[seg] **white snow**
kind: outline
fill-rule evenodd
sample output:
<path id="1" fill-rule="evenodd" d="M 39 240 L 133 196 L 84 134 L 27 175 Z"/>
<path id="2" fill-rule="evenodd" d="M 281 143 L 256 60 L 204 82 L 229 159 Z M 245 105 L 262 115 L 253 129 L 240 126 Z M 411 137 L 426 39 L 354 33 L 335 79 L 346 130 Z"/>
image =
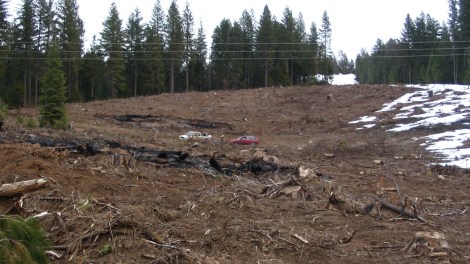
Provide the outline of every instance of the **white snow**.
<path id="1" fill-rule="evenodd" d="M 331 83 L 333 85 L 348 85 L 357 84 L 357 82 L 355 79 L 355 74 L 338 74 L 333 76 L 333 79 Z"/>
<path id="2" fill-rule="evenodd" d="M 440 160 L 439 164 L 446 165 L 453 165 L 469 169 L 470 162 L 470 86 L 466 85 L 454 85 L 432 84 L 429 85 L 408 85 L 410 92 L 406 94 L 394 101 L 386 104 L 377 113 L 395 110 L 399 111 L 394 118 L 396 124 L 391 127 L 387 127 L 387 131 L 392 132 L 402 132 L 414 129 L 425 129 L 422 131 L 429 131 L 429 135 L 417 139 L 424 141 L 423 146 L 428 150 L 435 153 Z M 356 129 L 364 129 L 371 128 L 380 121 L 374 115 L 361 117 L 357 120 L 349 122 L 353 124 L 363 123 L 364 124 Z M 432 131 L 433 127 L 445 132 L 433 134 Z"/>

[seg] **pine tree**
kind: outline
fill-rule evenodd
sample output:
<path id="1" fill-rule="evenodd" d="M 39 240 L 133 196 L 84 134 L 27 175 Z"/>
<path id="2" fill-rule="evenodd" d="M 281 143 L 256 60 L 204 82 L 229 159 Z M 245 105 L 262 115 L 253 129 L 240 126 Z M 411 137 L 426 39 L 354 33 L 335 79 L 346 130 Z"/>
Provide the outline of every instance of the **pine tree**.
<path id="1" fill-rule="evenodd" d="M 230 73 L 231 55 L 229 51 L 230 47 L 230 33 L 232 26 L 232 22 L 228 19 L 223 19 L 220 23 L 214 30 L 212 37 L 211 67 L 211 72 L 214 76 L 214 82 L 211 82 L 211 85 L 217 89 L 226 89 L 229 87 Z"/>
<path id="2" fill-rule="evenodd" d="M 130 82 L 130 87 L 133 87 L 133 97 L 137 96 L 138 92 L 138 86 L 141 86 L 141 82 L 140 77 L 143 70 L 142 64 L 143 58 L 144 26 L 142 23 L 143 19 L 140 11 L 137 7 L 134 12 L 130 16 L 127 23 L 127 27 L 125 31 L 126 51 L 127 67 L 127 75 Z"/>
<path id="3" fill-rule="evenodd" d="M 58 16 L 59 40 L 61 52 L 64 63 L 64 72 L 66 73 L 68 90 L 68 102 L 80 100 L 80 96 L 78 84 L 79 84 L 79 66 L 83 44 L 83 37 L 84 33 L 83 22 L 79 16 L 77 0 L 60 0 L 58 4 Z"/>
<path id="4" fill-rule="evenodd" d="M 458 73 L 458 58 L 456 54 L 457 53 L 456 48 L 458 47 L 457 42 L 460 38 L 459 37 L 460 29 L 459 16 L 457 4 L 457 0 L 449 0 L 449 17 L 448 22 L 449 28 L 450 40 L 452 43 L 452 69 L 453 83 L 456 84 L 458 83 L 459 74 Z"/>
<path id="5" fill-rule="evenodd" d="M 259 28 L 257 34 L 256 53 L 258 60 L 258 66 L 257 67 L 259 70 L 257 74 L 257 85 L 261 86 L 263 85 L 266 87 L 270 86 L 271 82 L 271 73 L 273 66 L 272 52 L 276 47 L 272 44 L 275 43 L 275 24 L 268 6 L 266 4 L 259 22 Z"/>
<path id="6" fill-rule="evenodd" d="M 67 125 L 67 120 L 65 107 L 66 95 L 65 96 L 66 88 L 66 80 L 63 72 L 62 71 L 62 64 L 59 55 L 59 49 L 57 44 L 53 43 L 49 50 L 47 62 L 47 67 L 43 75 L 40 80 L 40 82 L 42 89 L 42 93 L 39 99 L 40 103 L 40 126 L 48 126 L 59 129 L 64 129 Z"/>
<path id="7" fill-rule="evenodd" d="M 294 85 L 294 58 L 297 54 L 295 52 L 299 47 L 299 42 L 296 37 L 296 21 L 290 9 L 286 7 L 284 11 L 282 21 L 281 19 L 280 35 L 278 40 L 281 45 L 277 48 L 283 52 L 279 56 L 285 58 L 285 69 L 280 69 L 280 73 L 286 81 L 288 83 L 279 83 L 282 85 Z"/>
<path id="8" fill-rule="evenodd" d="M 189 66 L 191 57 L 194 50 L 194 19 L 188 2 L 187 1 L 183 13 L 182 21 L 183 25 L 184 39 L 185 45 L 184 64 L 185 72 L 186 88 L 186 92 L 189 92 L 190 85 L 189 74 Z"/>
<path id="9" fill-rule="evenodd" d="M 45 264 L 49 262 L 45 253 L 49 246 L 49 243 L 44 232 L 41 229 L 37 220 L 32 218 L 29 218 L 25 220 L 19 217 L 0 216 L 0 264 L 8 263 L 15 264 L 28 264 L 26 263 Z"/>
<path id="10" fill-rule="evenodd" d="M 7 10 L 8 10 L 7 3 L 8 5 L 8 0 L 0 0 L 0 83 L 5 85 L 7 68 L 7 60 L 9 48 L 8 44 L 9 40 L 9 34 L 10 26 L 7 18 L 8 14 Z M 0 98 L 5 98 L 6 94 L 5 88 L 0 90 Z"/>
<path id="11" fill-rule="evenodd" d="M 184 44 L 184 35 L 182 21 L 176 2 L 176 0 L 172 0 L 171 4 L 168 11 L 166 23 L 167 45 L 167 52 L 170 65 L 169 64 L 170 72 L 170 92 L 173 93 L 175 92 L 175 75 L 179 73 L 179 69 L 181 68 L 185 45 Z"/>
<path id="12" fill-rule="evenodd" d="M 207 55 L 207 51 L 206 36 L 203 28 L 201 23 L 200 27 L 199 27 L 195 43 L 194 51 L 191 56 L 190 65 L 189 65 L 191 76 L 194 76 L 190 79 L 191 84 L 195 89 L 197 91 L 201 91 L 205 88 L 206 84 L 206 79 L 207 79 L 206 75 L 207 61 L 206 63 Z"/>
<path id="13" fill-rule="evenodd" d="M 145 64 L 143 74 L 143 94 L 146 95 L 156 94 L 160 94 L 164 92 L 165 80 L 165 76 L 164 65 L 162 55 L 162 50 L 163 44 L 159 41 L 162 40 L 158 37 L 155 25 L 151 24 L 146 27 L 145 32 L 145 39 L 144 52 L 146 60 L 144 62 Z"/>
<path id="14" fill-rule="evenodd" d="M 96 36 L 94 36 L 90 48 L 84 55 L 80 65 L 80 73 L 79 86 L 80 92 L 84 100 L 88 101 L 98 99 L 105 99 L 107 96 L 104 83 L 105 83 L 104 75 L 105 73 L 105 62 L 103 57 L 100 51 L 96 40 Z"/>
<path id="15" fill-rule="evenodd" d="M 328 16 L 325 10 L 322 17 L 322 25 L 319 31 L 319 47 L 320 69 L 320 73 L 323 77 L 323 83 L 327 83 L 331 80 L 333 72 L 332 63 L 332 50 L 331 46 L 332 34 L 331 24 Z"/>
<path id="16" fill-rule="evenodd" d="M 106 73 L 110 92 L 109 96 L 113 97 L 123 97 L 128 96 L 129 92 L 126 86 L 124 55 L 124 38 L 122 30 L 122 21 L 119 17 L 119 13 L 115 4 L 116 3 L 112 3 L 109 13 L 103 24 L 103 30 L 101 33 L 101 47 L 104 57 L 106 57 Z"/>
<path id="17" fill-rule="evenodd" d="M 22 81 L 23 101 L 23 106 L 31 106 L 34 104 L 32 98 L 34 97 L 33 90 L 35 83 L 33 79 L 36 71 L 35 67 L 34 58 L 38 55 L 36 49 L 35 40 L 38 32 L 37 29 L 37 24 L 35 4 L 35 0 L 24 0 L 20 6 L 17 16 L 14 20 L 13 33 L 13 59 L 20 59 L 16 62 L 15 69 L 12 68 L 13 72 L 17 72 L 17 74 L 21 74 L 21 76 L 15 76 L 14 78 Z"/>
<path id="18" fill-rule="evenodd" d="M 251 9 L 251 13 L 246 10 L 244 10 L 240 19 L 239 18 L 239 23 L 242 29 L 244 38 L 243 42 L 243 46 L 241 50 L 243 59 L 243 84 L 242 86 L 246 88 L 253 87 L 254 83 L 253 83 L 255 64 L 254 58 L 255 44 L 256 33 L 255 26 L 255 21 L 253 11 Z"/>
<path id="19" fill-rule="evenodd" d="M 310 83 L 315 83 L 317 82 L 317 78 L 316 76 L 319 72 L 318 68 L 319 62 L 317 59 L 318 58 L 319 50 L 319 38 L 317 28 L 315 22 L 312 22 L 308 36 L 308 47 L 310 51 L 310 59 L 308 59 L 308 64 L 311 69 L 310 79 Z"/>

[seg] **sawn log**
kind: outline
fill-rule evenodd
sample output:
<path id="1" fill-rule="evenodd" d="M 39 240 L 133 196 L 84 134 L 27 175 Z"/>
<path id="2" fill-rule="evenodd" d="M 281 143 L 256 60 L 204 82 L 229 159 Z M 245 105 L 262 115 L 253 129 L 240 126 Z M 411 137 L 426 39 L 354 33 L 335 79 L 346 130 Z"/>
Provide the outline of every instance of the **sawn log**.
<path id="1" fill-rule="evenodd" d="M 0 186 L 0 197 L 10 198 L 22 194 L 36 191 L 37 190 L 44 187 L 48 184 L 48 180 L 44 179 L 36 179 L 34 180 L 30 180 L 24 181 L 8 184 L 4 184 Z"/>

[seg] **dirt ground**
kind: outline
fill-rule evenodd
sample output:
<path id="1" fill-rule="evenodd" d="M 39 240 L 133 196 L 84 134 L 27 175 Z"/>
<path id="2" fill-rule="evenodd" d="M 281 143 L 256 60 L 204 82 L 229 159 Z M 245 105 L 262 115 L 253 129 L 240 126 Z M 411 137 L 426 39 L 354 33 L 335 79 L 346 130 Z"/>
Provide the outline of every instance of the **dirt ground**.
<path id="1" fill-rule="evenodd" d="M 346 263 L 470 263 L 470 183 L 468 171 L 451 167 L 428 166 L 438 158 L 424 150 L 414 138 L 426 134 L 424 128 L 402 133 L 391 133 L 384 131 L 394 123 L 393 113 L 382 113 L 380 126 L 365 130 L 357 130 L 358 125 L 348 123 L 381 108 L 384 103 L 392 101 L 405 93 L 407 89 L 398 87 L 353 85 L 277 88 L 152 96 L 67 105 L 68 115 L 74 126 L 68 131 L 27 128 L 24 120 L 37 117 L 37 112 L 30 109 L 12 110 L 0 136 L 0 184 L 43 178 L 48 180 L 48 187 L 23 195 L 23 206 L 9 212 L 29 217 L 43 213 L 39 219 L 51 242 L 51 250 L 61 256 L 51 257 L 51 263 Z M 410 244 L 418 231 L 441 232 L 448 244 L 439 248 L 431 241 L 414 241 L 421 245 Z M 201 142 L 179 142 L 178 136 L 190 130 L 212 133 L 214 140 Z M 257 135 L 261 141 L 259 146 L 232 145 L 227 141 L 245 134 Z M 223 168 L 221 172 L 210 166 L 211 159 Z M 386 205 L 393 205 L 398 211 L 393 211 Z"/>

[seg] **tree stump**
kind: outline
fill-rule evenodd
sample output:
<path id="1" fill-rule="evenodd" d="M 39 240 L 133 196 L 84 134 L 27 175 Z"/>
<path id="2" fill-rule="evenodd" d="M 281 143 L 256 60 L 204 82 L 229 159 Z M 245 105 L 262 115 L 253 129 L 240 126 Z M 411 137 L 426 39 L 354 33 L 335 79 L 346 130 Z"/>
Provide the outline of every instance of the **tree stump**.
<path id="1" fill-rule="evenodd" d="M 415 233 L 413 240 L 402 250 L 407 254 L 411 254 L 420 256 L 422 255 L 426 255 L 429 257 L 444 257 L 448 256 L 450 252 L 450 248 L 448 242 L 443 233 L 437 232 L 431 232 L 421 231 Z"/>

